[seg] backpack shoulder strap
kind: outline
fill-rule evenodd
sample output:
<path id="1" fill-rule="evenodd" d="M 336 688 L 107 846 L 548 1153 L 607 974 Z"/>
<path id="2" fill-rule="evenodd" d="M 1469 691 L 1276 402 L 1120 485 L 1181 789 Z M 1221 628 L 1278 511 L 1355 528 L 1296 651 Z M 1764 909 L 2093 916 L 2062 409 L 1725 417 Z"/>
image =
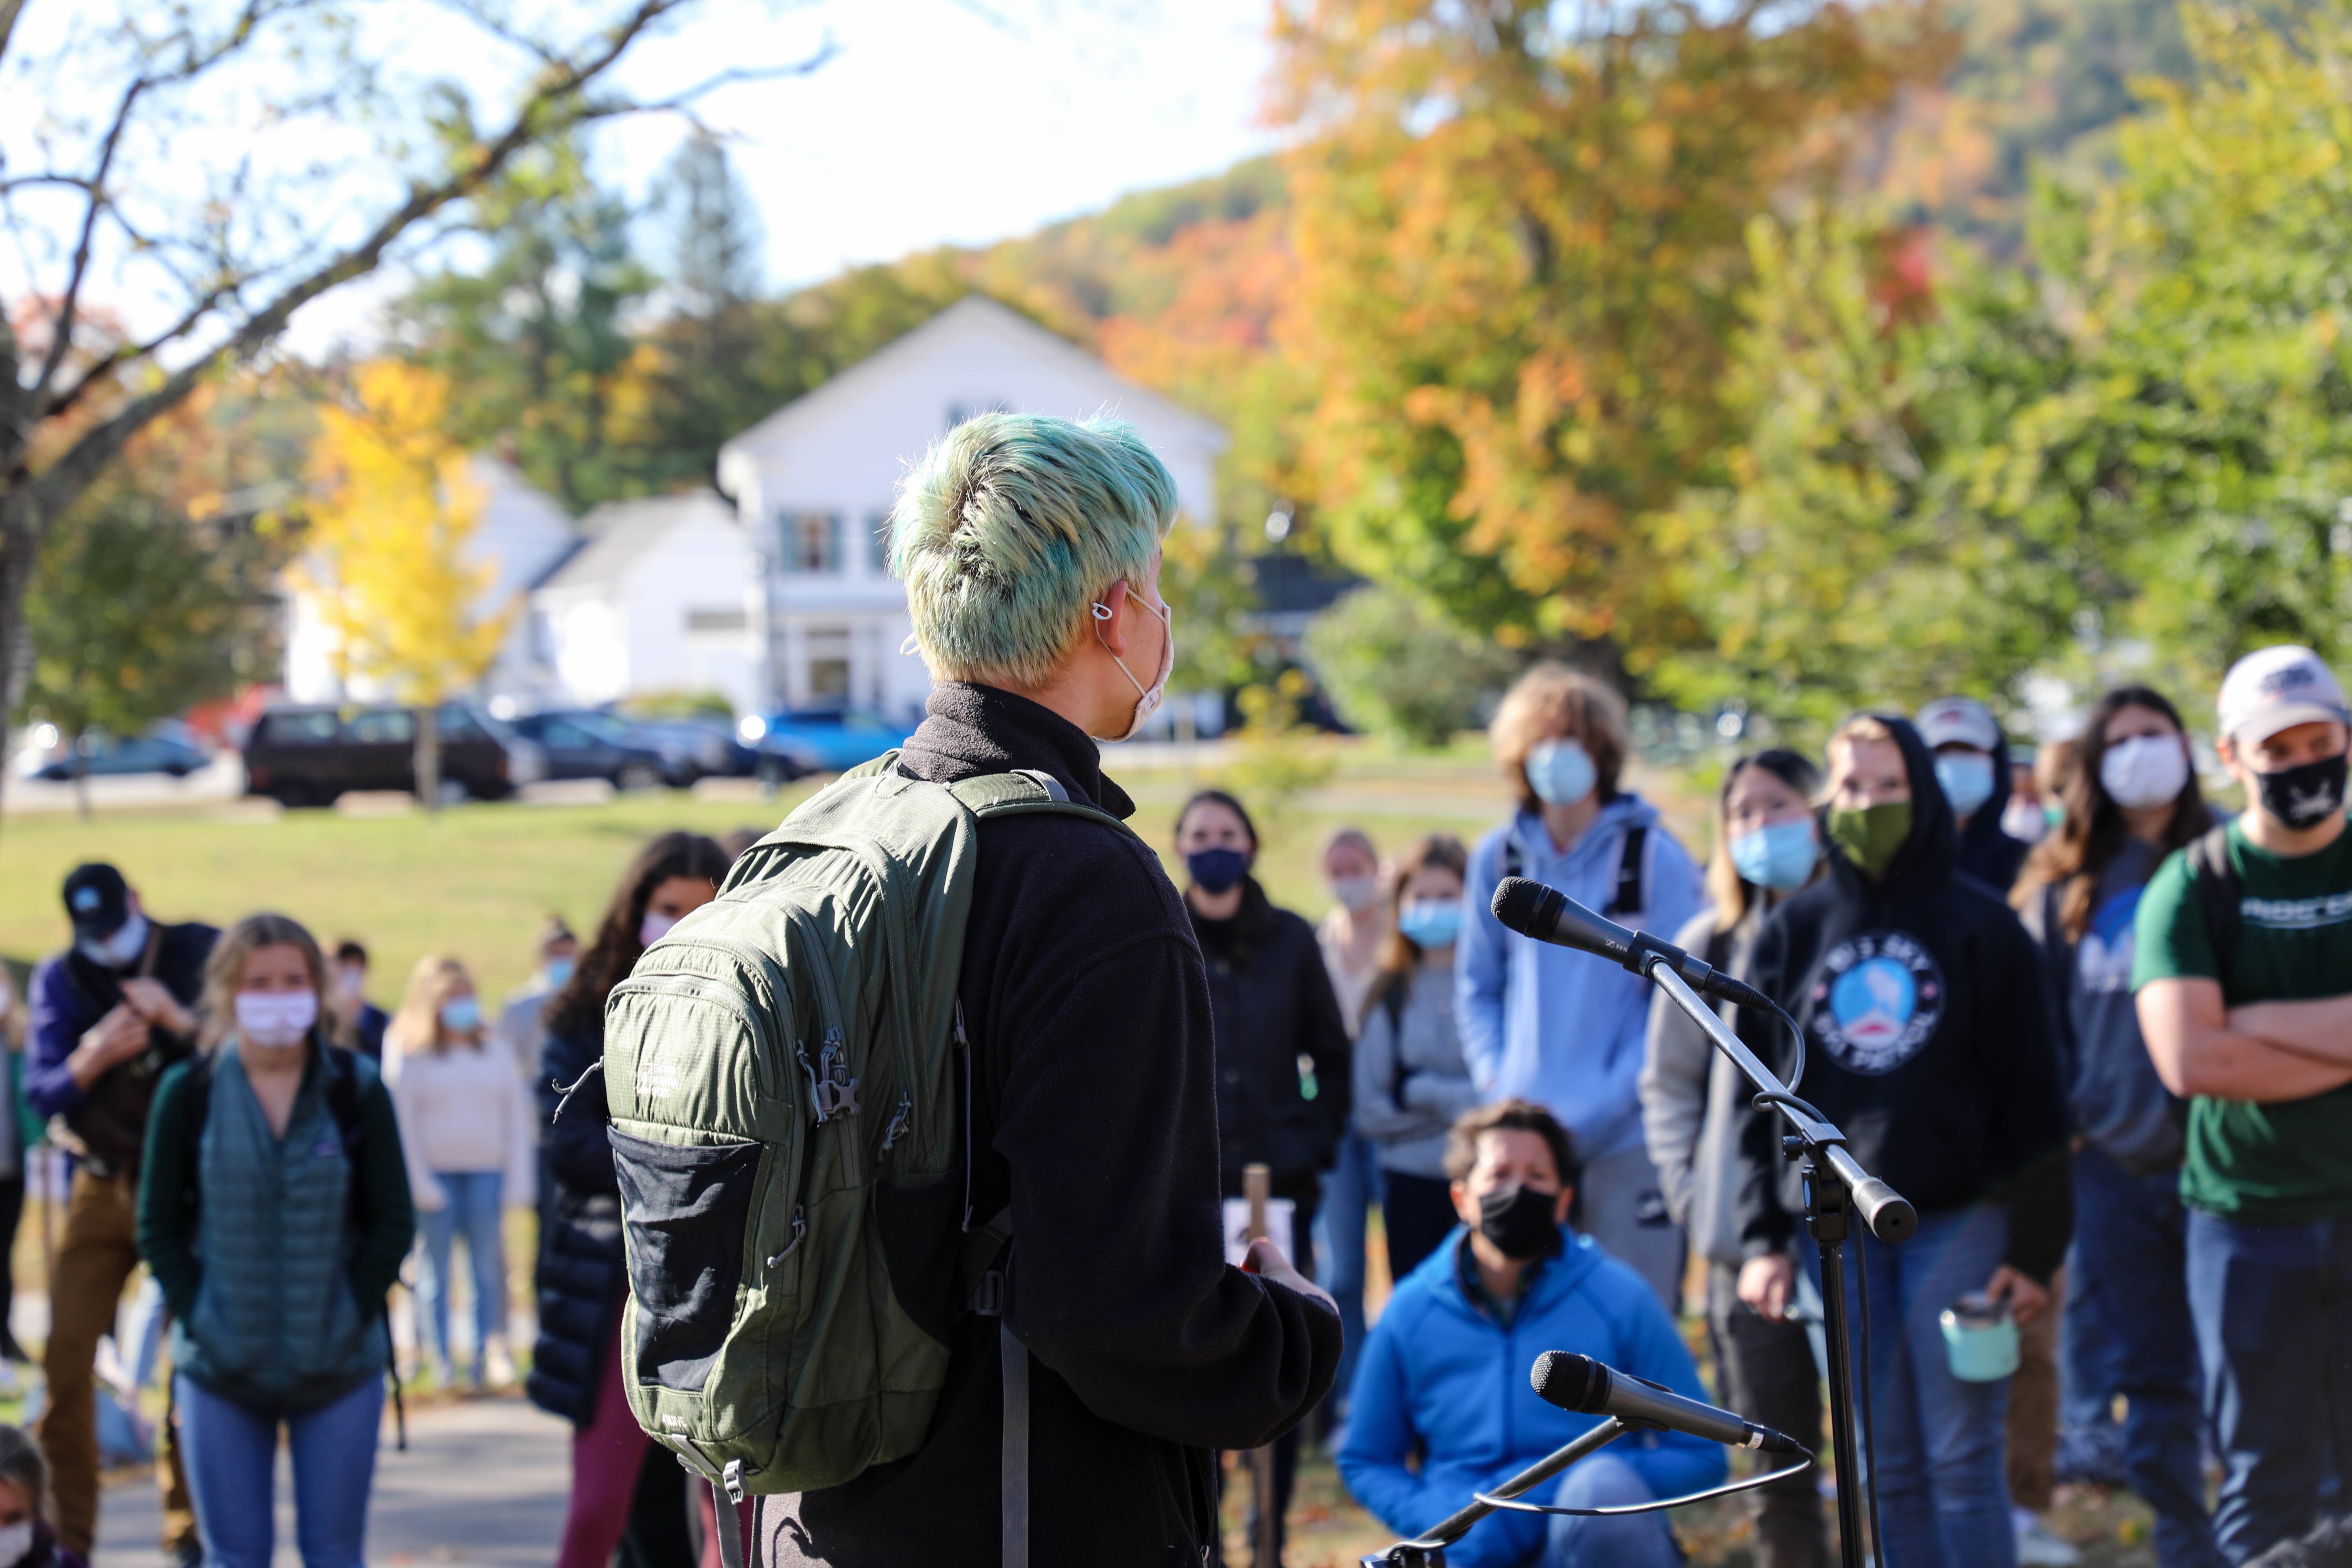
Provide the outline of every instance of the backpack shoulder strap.
<path id="1" fill-rule="evenodd" d="M 1628 829 L 1625 837 L 1612 899 L 1602 913 L 1611 915 L 1640 912 L 1643 910 L 1644 885 L 1643 874 L 1646 846 L 1649 830 L 1646 825 L 1638 825 Z"/>
<path id="2" fill-rule="evenodd" d="M 2195 883 L 2221 982 L 2227 992 L 2242 921 L 2242 883 L 2228 853 L 2228 825 L 2224 823 L 2210 829 L 2189 845 L 2186 853 Z"/>
<path id="3" fill-rule="evenodd" d="M 1503 844 L 1501 872 L 1506 879 L 1524 877 L 1524 858 L 1514 831 L 1507 830 Z"/>
<path id="4" fill-rule="evenodd" d="M 974 776 L 946 786 L 956 798 L 982 821 L 1017 815 L 1051 814 L 1081 816 L 1102 823 L 1142 842 L 1127 823 L 1095 805 L 1071 796 L 1060 782 L 1042 770 L 1032 769 Z"/>

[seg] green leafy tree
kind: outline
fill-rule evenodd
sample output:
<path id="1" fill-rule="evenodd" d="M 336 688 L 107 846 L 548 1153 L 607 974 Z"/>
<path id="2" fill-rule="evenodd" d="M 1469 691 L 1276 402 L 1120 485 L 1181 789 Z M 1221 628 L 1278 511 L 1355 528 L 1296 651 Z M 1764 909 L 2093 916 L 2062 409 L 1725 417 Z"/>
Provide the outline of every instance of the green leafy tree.
<path id="1" fill-rule="evenodd" d="M 1407 595 L 1391 589 L 1371 586 L 1352 591 L 1315 619 L 1307 634 L 1306 653 L 1346 721 L 1359 730 L 1384 734 L 1415 746 L 1441 748 L 1461 731 L 1479 725 L 1522 661 L 1495 642 L 1465 633 Z"/>

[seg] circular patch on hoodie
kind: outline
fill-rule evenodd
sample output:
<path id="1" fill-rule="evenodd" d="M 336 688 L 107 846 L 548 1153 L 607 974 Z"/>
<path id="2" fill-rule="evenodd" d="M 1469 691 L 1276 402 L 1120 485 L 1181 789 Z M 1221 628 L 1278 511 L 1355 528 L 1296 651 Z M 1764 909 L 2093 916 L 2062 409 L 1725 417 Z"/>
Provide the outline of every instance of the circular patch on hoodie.
<path id="1" fill-rule="evenodd" d="M 1811 1032 L 1835 1062 L 1852 1071 L 1874 1076 L 1892 1072 L 1916 1055 L 1937 1030 L 1946 1004 L 1946 985 L 1936 959 L 1921 943 L 1901 931 L 1881 931 L 1845 940 L 1828 953 L 1811 992 Z"/>

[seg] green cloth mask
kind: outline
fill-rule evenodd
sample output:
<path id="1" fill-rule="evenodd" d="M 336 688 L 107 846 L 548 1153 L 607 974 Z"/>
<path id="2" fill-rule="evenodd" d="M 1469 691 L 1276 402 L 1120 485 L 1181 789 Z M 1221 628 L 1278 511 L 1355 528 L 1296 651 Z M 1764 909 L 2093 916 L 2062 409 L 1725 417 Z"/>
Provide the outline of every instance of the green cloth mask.
<path id="1" fill-rule="evenodd" d="M 1832 809 L 1828 816 L 1828 836 L 1857 868 L 1874 880 L 1882 877 L 1910 833 L 1913 820 L 1912 803 L 1906 801 L 1882 803 L 1860 809 Z"/>

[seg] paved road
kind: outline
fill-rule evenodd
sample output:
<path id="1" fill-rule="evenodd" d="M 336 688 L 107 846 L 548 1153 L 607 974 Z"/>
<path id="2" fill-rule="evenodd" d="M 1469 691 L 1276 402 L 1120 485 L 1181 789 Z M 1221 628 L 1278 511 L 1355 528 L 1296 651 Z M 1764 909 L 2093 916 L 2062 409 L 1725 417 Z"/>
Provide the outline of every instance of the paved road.
<path id="1" fill-rule="evenodd" d="M 486 1568 L 545 1568 L 553 1559 L 568 1488 L 569 1426 L 514 1397 L 442 1405 L 410 1414 L 408 1451 L 394 1450 L 389 1423 L 378 1466 L 368 1542 L 371 1564 L 479 1564 Z M 166 1568 L 157 1546 L 157 1503 L 152 1483 L 142 1479 L 108 1489 L 101 1511 L 97 1568 Z M 299 1568 L 293 1546 L 289 1479 L 281 1452 L 278 1491 L 280 1517 L 276 1568 Z"/>

